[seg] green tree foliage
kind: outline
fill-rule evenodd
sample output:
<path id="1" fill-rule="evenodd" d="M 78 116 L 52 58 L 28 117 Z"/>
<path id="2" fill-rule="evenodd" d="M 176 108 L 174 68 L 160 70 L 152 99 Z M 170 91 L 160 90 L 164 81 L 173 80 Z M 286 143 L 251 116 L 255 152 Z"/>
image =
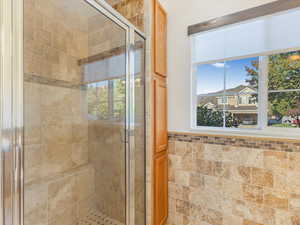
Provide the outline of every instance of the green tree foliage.
<path id="1" fill-rule="evenodd" d="M 97 118 L 103 120 L 113 119 L 118 120 L 123 120 L 125 116 L 125 79 L 115 79 L 113 80 L 109 80 L 89 85 L 87 88 L 88 113 L 95 116 Z M 112 102 L 109 100 L 112 99 Z"/>
<path id="2" fill-rule="evenodd" d="M 107 98 L 108 100 L 108 86 L 107 82 L 101 84 L 103 85 L 98 85 L 94 84 L 87 87 L 87 97 L 88 109 L 88 113 L 95 116 L 100 119 L 107 119 L 108 117 L 109 112 L 108 103 Z"/>
<path id="3" fill-rule="evenodd" d="M 198 106 L 197 109 L 197 126 L 206 126 L 219 127 L 223 127 L 223 112 L 210 109 L 209 109 L 205 106 Z M 226 127 L 237 127 L 240 121 L 239 121 L 234 117 L 232 113 L 226 113 L 225 122 L 226 120 Z"/>
<path id="4" fill-rule="evenodd" d="M 300 89 L 300 58 L 299 60 L 300 51 L 295 51 L 297 52 L 293 52 L 278 54 L 276 54 L 269 56 L 269 63 L 268 86 L 268 90 L 279 90 L 296 89 Z M 269 94 L 269 107 L 271 111 L 270 113 L 275 116 L 279 119 L 286 115 L 292 115 L 290 112 L 291 110 L 300 109 L 300 92 L 291 92 L 285 93 L 282 92 L 278 93 L 273 93 Z M 259 65 L 258 61 L 252 61 L 252 67 L 245 67 L 248 74 L 248 78 L 246 81 L 250 86 L 258 87 L 258 77 Z M 294 112 L 293 116 L 296 120 L 300 115 L 300 114 L 296 115 Z"/>

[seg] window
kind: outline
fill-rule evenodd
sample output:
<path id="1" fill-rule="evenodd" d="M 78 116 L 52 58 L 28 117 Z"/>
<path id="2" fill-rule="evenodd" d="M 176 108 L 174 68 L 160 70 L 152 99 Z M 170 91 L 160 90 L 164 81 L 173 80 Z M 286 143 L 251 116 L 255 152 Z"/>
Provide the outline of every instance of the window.
<path id="1" fill-rule="evenodd" d="M 232 128 L 233 127 L 257 127 L 257 116 L 258 110 L 257 101 L 257 91 L 258 83 L 253 82 L 254 77 L 251 76 L 251 72 L 258 68 L 258 57 L 244 59 L 218 62 L 218 63 L 198 65 L 197 68 L 196 78 L 197 82 L 197 126 L 228 127 Z"/>
<path id="2" fill-rule="evenodd" d="M 239 128 L 258 128 L 258 100 L 264 92 L 263 89 L 267 89 L 267 116 L 267 126 L 271 127 L 292 128 L 300 128 L 300 51 L 287 52 L 265 56 L 226 61 L 210 64 L 203 64 L 197 65 L 196 80 L 197 96 L 196 109 L 196 120 L 197 126 L 212 127 Z M 260 76 L 267 76 L 267 82 L 265 86 L 259 88 L 263 90 L 258 91 Z M 263 62 L 267 64 L 264 70 L 260 70 L 259 62 Z"/>
<path id="3" fill-rule="evenodd" d="M 290 52 L 272 55 L 268 57 L 268 65 L 269 70 L 268 77 L 268 126 L 275 127 L 300 128 L 300 51 L 296 51 L 294 52 Z"/>
<path id="4" fill-rule="evenodd" d="M 87 95 L 88 109 L 88 113 L 91 118 L 103 120 L 123 121 L 125 114 L 125 83 L 124 79 L 111 79 L 113 80 L 108 80 L 92 83 L 87 85 Z"/>
<path id="5" fill-rule="evenodd" d="M 192 128 L 203 128 L 207 129 L 214 128 L 232 130 L 260 130 L 268 132 L 274 132 L 291 129 L 298 132 L 300 127 L 300 46 L 299 31 L 293 28 L 296 24 L 300 25 L 300 10 L 298 9 L 253 20 L 198 34 L 192 36 L 192 117 Z"/>

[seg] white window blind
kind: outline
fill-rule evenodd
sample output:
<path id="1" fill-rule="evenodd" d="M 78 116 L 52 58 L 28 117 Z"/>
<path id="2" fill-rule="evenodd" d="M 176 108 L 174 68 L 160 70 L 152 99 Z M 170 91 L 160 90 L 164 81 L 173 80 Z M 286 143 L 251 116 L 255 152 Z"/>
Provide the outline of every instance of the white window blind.
<path id="1" fill-rule="evenodd" d="M 297 48 L 300 46 L 300 8 L 295 9 L 245 22 L 228 26 L 207 32 L 196 34 L 192 36 L 193 44 L 193 48 L 192 63 L 202 63 L 212 61 L 216 61 L 224 59 L 233 58 L 249 55 L 260 55 L 276 51 Z"/>

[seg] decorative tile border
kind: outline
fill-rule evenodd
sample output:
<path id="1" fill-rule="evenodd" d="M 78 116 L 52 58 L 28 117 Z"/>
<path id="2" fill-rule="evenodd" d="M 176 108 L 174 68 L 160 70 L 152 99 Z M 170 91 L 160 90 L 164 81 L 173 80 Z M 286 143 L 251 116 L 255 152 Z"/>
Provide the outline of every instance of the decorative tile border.
<path id="1" fill-rule="evenodd" d="M 25 73 L 24 76 L 24 81 L 28 82 L 35 83 L 52 86 L 59 87 L 69 88 L 74 89 L 85 89 L 85 85 L 77 84 L 72 83 L 67 81 L 53 79 L 51 78 L 40 76 L 38 75 Z"/>
<path id="2" fill-rule="evenodd" d="M 243 147 L 259 149 L 266 149 L 279 151 L 292 152 L 300 152 L 300 141 L 298 140 L 287 139 L 287 140 L 283 139 L 263 138 L 257 138 L 247 137 L 233 136 L 209 135 L 193 133 L 181 133 L 169 132 L 169 138 L 171 141 L 194 142 L 199 142 L 209 144 L 226 145 L 238 147 Z"/>

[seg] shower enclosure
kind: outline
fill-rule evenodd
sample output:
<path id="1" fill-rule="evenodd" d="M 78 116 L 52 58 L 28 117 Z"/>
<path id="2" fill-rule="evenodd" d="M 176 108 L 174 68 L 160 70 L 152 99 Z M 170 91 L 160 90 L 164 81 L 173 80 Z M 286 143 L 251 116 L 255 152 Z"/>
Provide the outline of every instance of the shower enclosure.
<path id="1" fill-rule="evenodd" d="M 0 59 L 1 97 L 1 156 L 1 180 L 0 225 L 85 225 L 90 224 L 145 225 L 145 54 L 145 40 L 143 34 L 113 9 L 103 0 L 2 0 L 0 4 L 1 32 Z"/>

